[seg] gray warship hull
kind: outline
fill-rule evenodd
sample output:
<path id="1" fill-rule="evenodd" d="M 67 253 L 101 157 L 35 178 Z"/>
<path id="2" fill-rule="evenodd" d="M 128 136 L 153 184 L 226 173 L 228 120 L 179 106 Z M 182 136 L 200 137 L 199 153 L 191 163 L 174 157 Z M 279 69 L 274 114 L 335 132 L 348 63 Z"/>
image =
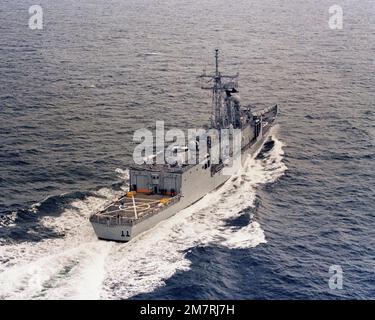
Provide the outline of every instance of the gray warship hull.
<path id="1" fill-rule="evenodd" d="M 156 154 L 148 155 L 147 160 L 130 167 L 129 192 L 115 201 L 99 212 L 92 214 L 90 220 L 96 234 L 99 239 L 127 242 L 142 233 L 152 228 L 162 221 L 171 217 L 181 210 L 191 205 L 212 191 L 224 184 L 231 176 L 228 169 L 237 164 L 240 156 L 242 166 L 249 156 L 253 156 L 261 147 L 266 140 L 278 113 L 277 105 L 256 112 L 256 107 L 251 105 L 241 106 L 238 91 L 237 75 L 225 75 L 219 72 L 219 49 L 215 50 L 216 66 L 215 73 L 211 75 L 204 74 L 199 77 L 206 80 L 208 77 L 212 86 L 201 88 L 212 90 L 212 102 L 211 127 L 203 135 L 199 134 L 188 142 L 188 146 L 171 146 L 178 156 L 182 156 L 184 160 L 168 163 L 165 157 L 165 150 L 159 150 Z M 161 155 L 163 160 L 161 165 L 156 159 Z M 195 156 L 196 161 L 190 162 L 191 156 Z M 234 145 L 230 147 L 230 139 Z"/>
<path id="2" fill-rule="evenodd" d="M 111 217 L 103 220 L 97 219 L 93 216 L 90 220 L 96 234 L 99 239 L 104 240 L 109 240 L 121 242 L 126 242 L 156 226 L 161 222 L 173 216 L 180 211 L 190 206 L 212 191 L 223 185 L 231 176 L 223 174 L 223 169 L 212 176 L 210 172 L 206 170 L 200 165 L 196 165 L 191 168 L 182 174 L 181 196 L 175 202 L 165 209 L 157 213 L 150 216 L 139 217 L 137 220 L 128 220 L 124 223 L 117 217 Z M 267 139 L 269 130 L 267 129 L 257 141 L 242 152 L 241 158 L 242 166 L 248 158 L 256 155 L 260 150 L 262 146 Z"/>

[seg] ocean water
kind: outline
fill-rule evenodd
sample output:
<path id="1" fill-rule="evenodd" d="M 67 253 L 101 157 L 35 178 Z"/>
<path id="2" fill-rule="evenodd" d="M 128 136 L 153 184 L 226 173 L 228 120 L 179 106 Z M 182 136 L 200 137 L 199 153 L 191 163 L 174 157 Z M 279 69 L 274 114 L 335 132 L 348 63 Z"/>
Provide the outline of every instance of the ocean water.
<path id="1" fill-rule="evenodd" d="M 374 185 L 375 133 L 375 2 L 369 0 L 317 1 L 241 0 L 230 3 L 223 0 L 126 0 L 38 1 L 44 12 L 44 30 L 29 30 L 28 25 L 30 0 L 1 0 L 0 9 L 0 299 L 353 299 L 375 299 L 375 189 Z M 132 161 L 134 129 L 153 128 L 156 120 L 164 120 L 169 128 L 198 128 L 207 122 L 210 112 L 210 93 L 201 90 L 196 75 L 213 67 L 213 49 L 220 47 L 222 68 L 227 73 L 240 72 L 240 94 L 243 102 L 268 105 L 278 103 L 281 110 L 278 121 L 262 151 L 220 189 L 129 243 L 121 244 L 97 240 L 88 221 L 89 215 L 128 188 L 128 167 Z M 330 30 L 328 9 L 333 3 L 343 7 L 344 21 L 342 30 Z M 341 266 L 343 273 L 343 289 L 329 289 L 330 266 Z"/>

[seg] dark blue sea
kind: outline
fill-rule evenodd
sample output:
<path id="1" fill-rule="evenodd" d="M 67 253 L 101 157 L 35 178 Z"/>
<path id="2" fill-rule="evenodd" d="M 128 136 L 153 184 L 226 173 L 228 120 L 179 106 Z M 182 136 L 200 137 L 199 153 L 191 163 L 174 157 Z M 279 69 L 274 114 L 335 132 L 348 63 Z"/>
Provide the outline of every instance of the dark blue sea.
<path id="1" fill-rule="evenodd" d="M 38 0 L 44 14 L 43 30 L 31 30 L 28 25 L 30 6 L 35 4 L 33 0 L 2 0 L 0 4 L 0 299 L 375 299 L 375 293 L 375 121 L 375 2 L 370 0 L 307 1 L 241 0 L 230 2 L 223 0 L 80 0 Z M 220 48 L 222 70 L 227 73 L 240 72 L 240 94 L 243 102 L 270 106 L 277 103 L 280 108 L 278 122 L 258 156 L 248 160 L 244 168 L 220 189 L 146 233 L 126 244 L 98 241 L 88 221 L 88 216 L 128 189 L 128 168 L 134 151 L 133 132 L 140 128 L 154 128 L 156 121 L 164 120 L 167 128 L 199 128 L 209 120 L 211 98 L 209 92 L 201 90 L 197 77 L 204 69 L 213 70 L 213 49 Z M 343 30 L 329 29 L 329 6 L 339 4 L 343 10 Z M 331 266 L 342 270 L 342 288 L 330 288 Z"/>

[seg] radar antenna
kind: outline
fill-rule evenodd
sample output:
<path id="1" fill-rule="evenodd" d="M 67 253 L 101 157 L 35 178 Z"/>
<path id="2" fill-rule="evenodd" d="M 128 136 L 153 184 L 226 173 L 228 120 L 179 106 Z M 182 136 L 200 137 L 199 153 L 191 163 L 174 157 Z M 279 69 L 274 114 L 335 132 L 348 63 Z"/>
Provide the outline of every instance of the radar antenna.
<path id="1" fill-rule="evenodd" d="M 219 70 L 219 49 L 215 49 L 215 75 L 207 75 L 205 71 L 199 78 L 210 78 L 209 82 L 211 82 L 211 86 L 202 86 L 202 89 L 207 90 L 212 90 L 213 95 L 212 98 L 212 107 L 211 124 L 213 128 L 219 129 L 223 127 L 223 119 L 222 115 L 223 103 L 223 95 L 225 91 L 238 92 L 238 80 L 239 74 L 233 75 L 223 75 Z"/>

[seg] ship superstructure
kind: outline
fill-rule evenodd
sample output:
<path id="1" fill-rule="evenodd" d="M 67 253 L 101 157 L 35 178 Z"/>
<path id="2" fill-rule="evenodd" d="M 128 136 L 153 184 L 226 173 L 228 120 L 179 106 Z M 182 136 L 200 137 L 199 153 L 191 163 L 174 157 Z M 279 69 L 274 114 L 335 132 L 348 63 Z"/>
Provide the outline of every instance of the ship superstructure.
<path id="1" fill-rule="evenodd" d="M 216 146 L 221 146 L 222 135 L 210 135 L 197 137 L 186 146 L 176 146 L 175 149 L 186 161 L 193 144 L 196 154 L 196 162 L 183 161 L 172 164 L 163 164 L 151 163 L 131 166 L 129 177 L 129 191 L 99 212 L 92 214 L 90 220 L 98 238 L 102 239 L 126 242 L 199 200 L 205 195 L 219 187 L 231 177 L 224 170 L 229 158 L 234 157 L 233 149 L 229 148 L 227 153 L 220 153 L 214 160 L 210 151 Z M 256 112 L 254 106 L 241 106 L 239 96 L 238 75 L 223 75 L 219 70 L 219 50 L 215 50 L 215 72 L 211 75 L 204 74 L 199 77 L 203 79 L 209 79 L 210 85 L 201 87 L 212 91 L 212 109 L 210 129 L 214 129 L 219 132 L 228 131 L 230 136 L 228 140 L 233 141 L 233 132 L 240 129 L 241 137 L 239 149 L 241 162 L 245 161 L 248 156 L 257 152 L 264 142 L 272 125 L 276 118 L 278 110 L 277 105 Z M 206 144 L 208 152 L 202 155 L 202 141 Z"/>

